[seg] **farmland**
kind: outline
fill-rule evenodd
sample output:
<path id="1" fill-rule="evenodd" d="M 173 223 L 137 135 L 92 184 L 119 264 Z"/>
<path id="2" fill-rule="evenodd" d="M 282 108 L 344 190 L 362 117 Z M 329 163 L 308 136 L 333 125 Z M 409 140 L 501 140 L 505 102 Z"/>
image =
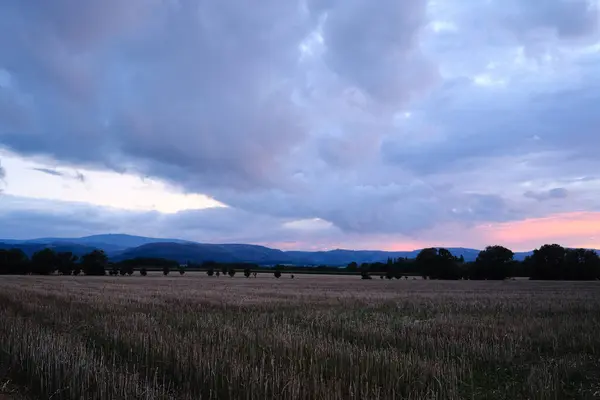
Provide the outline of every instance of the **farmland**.
<path id="1" fill-rule="evenodd" d="M 395 280 L 362 280 L 355 276 L 306 275 L 276 279 L 269 273 L 253 278 L 210 277 L 200 273 L 164 277 L 154 272 L 146 277 L 0 276 L 0 377 L 27 398 L 84 399 L 349 399 L 517 399 L 598 398 L 600 394 L 600 282 L 468 281 Z"/>

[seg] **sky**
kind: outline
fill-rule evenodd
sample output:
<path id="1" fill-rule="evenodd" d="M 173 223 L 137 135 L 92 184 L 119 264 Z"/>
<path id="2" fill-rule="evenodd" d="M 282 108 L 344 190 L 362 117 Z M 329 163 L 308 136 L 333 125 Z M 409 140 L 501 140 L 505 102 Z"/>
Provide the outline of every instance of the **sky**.
<path id="1" fill-rule="evenodd" d="M 433 246 L 481 248 L 495 244 L 526 251 L 546 243 L 600 248 L 600 0 L 264 0 L 259 2 L 244 0 L 0 0 L 0 238 L 71 237 L 103 233 L 122 233 L 220 243 L 255 243 L 279 248 L 312 250 L 340 248 L 402 250 Z"/>

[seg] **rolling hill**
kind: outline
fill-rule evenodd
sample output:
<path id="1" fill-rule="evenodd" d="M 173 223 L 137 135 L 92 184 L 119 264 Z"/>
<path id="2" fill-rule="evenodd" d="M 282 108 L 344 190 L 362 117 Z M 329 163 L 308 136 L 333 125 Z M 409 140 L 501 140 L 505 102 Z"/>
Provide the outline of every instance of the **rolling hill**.
<path id="1" fill-rule="evenodd" d="M 95 249 L 103 249 L 114 261 L 138 257 L 156 257 L 172 259 L 183 263 L 188 261 L 197 262 L 211 261 L 222 262 L 250 262 L 264 265 L 283 264 L 306 265 L 346 265 L 353 261 L 359 263 L 385 262 L 389 257 L 396 258 L 400 257 L 415 258 L 420 250 L 406 251 L 352 250 L 339 249 L 327 251 L 283 251 L 258 245 L 242 244 L 206 244 L 177 239 L 156 238 L 119 234 L 105 234 L 74 238 L 44 238 L 25 240 L 0 239 L 0 248 L 20 248 L 29 255 L 48 246 L 58 251 L 70 251 L 79 256 Z M 480 250 L 467 248 L 448 248 L 456 256 L 463 256 L 466 261 L 474 261 Z M 515 253 L 515 259 L 521 260 L 532 252 Z"/>

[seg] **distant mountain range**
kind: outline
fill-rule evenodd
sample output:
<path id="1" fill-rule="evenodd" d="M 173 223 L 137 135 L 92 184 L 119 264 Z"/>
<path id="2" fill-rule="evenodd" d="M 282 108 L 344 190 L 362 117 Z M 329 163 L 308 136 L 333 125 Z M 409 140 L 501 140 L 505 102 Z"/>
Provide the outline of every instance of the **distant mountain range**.
<path id="1" fill-rule="evenodd" d="M 346 250 L 339 249 L 328 251 L 283 251 L 262 246 L 245 244 L 209 244 L 175 239 L 153 238 L 120 234 L 103 234 L 77 238 L 44 238 L 25 240 L 0 239 L 0 249 L 19 248 L 29 255 L 41 249 L 49 247 L 58 252 L 69 251 L 80 256 L 95 249 L 103 249 L 113 261 L 138 257 L 158 257 L 176 260 L 182 263 L 189 261 L 196 262 L 212 261 L 221 262 L 249 262 L 264 265 L 284 264 L 303 265 L 332 265 L 343 266 L 353 261 L 359 263 L 385 262 L 389 257 L 395 258 L 402 257 L 415 258 L 420 250 L 406 251 Z M 457 257 L 463 256 L 466 261 L 474 261 L 479 253 L 478 249 L 462 248 L 447 248 Z M 533 252 L 515 252 L 515 259 L 521 260 Z"/>

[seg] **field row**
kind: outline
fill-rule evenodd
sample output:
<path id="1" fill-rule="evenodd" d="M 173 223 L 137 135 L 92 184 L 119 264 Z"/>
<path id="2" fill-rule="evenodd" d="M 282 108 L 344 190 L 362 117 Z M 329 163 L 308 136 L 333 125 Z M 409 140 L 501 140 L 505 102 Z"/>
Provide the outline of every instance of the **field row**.
<path id="1" fill-rule="evenodd" d="M 14 382 L 29 390 L 33 398 L 74 399 L 106 399 L 129 398 L 158 399 L 387 399 L 398 398 L 421 399 L 525 399 L 594 398 L 600 394 L 600 285 L 596 283 L 548 283 L 524 281 L 490 282 L 396 281 L 372 282 L 350 277 L 305 276 L 296 280 L 267 277 L 252 279 L 214 279 L 194 273 L 188 279 L 143 277 L 132 279 L 113 277 L 1 277 L 0 287 L 0 364 Z"/>

